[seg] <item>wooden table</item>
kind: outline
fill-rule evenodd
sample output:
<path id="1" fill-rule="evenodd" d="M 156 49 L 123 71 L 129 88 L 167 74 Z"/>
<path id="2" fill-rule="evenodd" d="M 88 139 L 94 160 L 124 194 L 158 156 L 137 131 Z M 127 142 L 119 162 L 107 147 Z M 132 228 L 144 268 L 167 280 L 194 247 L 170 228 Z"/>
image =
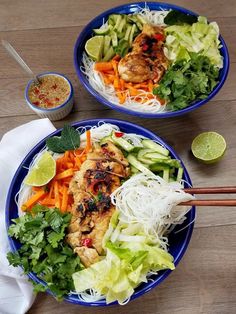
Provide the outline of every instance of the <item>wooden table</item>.
<path id="1" fill-rule="evenodd" d="M 100 104 L 90 95 L 86 91 L 79 82 L 73 66 L 73 48 L 78 35 L 89 20 L 106 9 L 120 4 L 124 1 L 114 0 L 107 1 L 85 0 L 48 0 L 33 1 L 27 0 L 15 1 L 0 0 L 0 38 L 10 41 L 17 49 L 36 73 L 47 71 L 57 71 L 65 74 L 72 80 L 76 94 L 74 110 L 64 121 L 55 122 L 55 127 L 62 127 L 65 122 L 72 122 L 88 118 L 117 118 L 126 119 L 144 126 L 150 129 L 165 139 L 178 153 L 186 165 L 195 186 L 211 186 L 236 185 L 236 139 L 235 135 L 236 127 L 236 42 L 235 38 L 236 28 L 236 0 L 230 0 L 223 2 L 219 0 L 176 0 L 175 4 L 181 5 L 218 22 L 223 36 L 228 46 L 231 59 L 230 73 L 224 86 L 215 98 L 206 105 L 195 111 L 182 117 L 161 120 L 155 119 L 142 119 L 115 112 Z M 231 314 L 236 312 L 236 208 L 199 207 L 192 239 L 187 252 L 175 271 L 160 286 L 138 299 L 125 306 L 113 306 L 106 308 L 88 308 L 65 303 L 59 303 L 50 296 L 43 294 L 38 295 L 36 301 L 28 313 L 33 314 L 42 313 L 46 314 L 75 313 L 91 314 L 98 313 L 115 313 L 123 314 L 127 313 L 164 314 L 174 313 L 189 314 L 205 313 L 210 314 Z M 14 61 L 10 59 L 4 50 L 0 46 L 0 137 L 7 131 L 22 124 L 38 118 L 26 105 L 23 94 L 28 78 Z M 191 141 L 199 132 L 213 130 L 222 134 L 227 142 L 227 152 L 223 160 L 216 164 L 208 165 L 201 164 L 194 159 L 190 152 Z"/>

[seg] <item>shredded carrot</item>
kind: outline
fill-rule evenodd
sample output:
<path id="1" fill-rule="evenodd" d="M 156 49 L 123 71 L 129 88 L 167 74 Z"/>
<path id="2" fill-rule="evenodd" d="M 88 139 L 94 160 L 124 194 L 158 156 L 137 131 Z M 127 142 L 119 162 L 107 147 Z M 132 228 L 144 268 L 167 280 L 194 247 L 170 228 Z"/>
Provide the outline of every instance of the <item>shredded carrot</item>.
<path id="1" fill-rule="evenodd" d="M 96 62 L 95 65 L 94 69 L 97 71 L 102 72 L 104 72 L 109 71 L 113 69 L 113 66 L 111 62 Z"/>
<path id="2" fill-rule="evenodd" d="M 22 210 L 25 211 L 29 210 L 32 206 L 36 204 L 40 199 L 48 193 L 47 191 L 46 193 L 46 191 L 42 189 L 38 191 L 25 202 L 22 206 Z"/>
<path id="3" fill-rule="evenodd" d="M 55 199 L 50 199 L 49 197 L 45 197 L 44 199 L 39 201 L 40 204 L 46 206 L 54 206 L 55 204 Z"/>
<path id="4" fill-rule="evenodd" d="M 158 84 L 154 84 L 152 80 L 145 81 L 141 83 L 125 82 L 120 76 L 118 70 L 118 64 L 121 56 L 116 55 L 111 61 L 107 62 L 98 62 L 95 64 L 95 68 L 101 75 L 105 84 L 110 85 L 112 84 L 114 88 L 120 104 L 123 104 L 126 100 L 127 96 L 135 96 L 135 102 L 136 101 L 141 103 L 145 103 L 149 99 L 157 99 L 161 104 L 161 105 L 165 104 L 165 101 L 152 94 L 154 88 Z M 148 92 L 151 94 L 146 94 L 144 98 L 144 92 Z M 136 96 L 141 96 L 137 98 Z"/>
<path id="5" fill-rule="evenodd" d="M 81 165 L 81 162 L 80 157 L 76 156 L 75 159 L 75 164 L 79 169 Z"/>
<path id="6" fill-rule="evenodd" d="M 148 83 L 148 89 L 151 94 L 153 90 L 153 84 L 152 80 L 149 80 Z"/>
<path id="7" fill-rule="evenodd" d="M 65 178 L 73 176 L 74 173 L 73 168 L 70 168 L 58 174 L 54 177 L 54 180 L 58 180 L 65 179 Z M 72 165 L 73 167 L 73 164 Z"/>
<path id="8" fill-rule="evenodd" d="M 86 146 L 85 151 L 88 152 L 90 151 L 92 147 L 91 138 L 91 132 L 92 131 L 88 130 L 86 132 Z"/>
<path id="9" fill-rule="evenodd" d="M 59 190 L 59 186 L 58 181 L 55 181 L 54 185 L 55 197 L 55 206 L 56 208 L 60 208 L 60 201 Z"/>
<path id="10" fill-rule="evenodd" d="M 81 148 L 74 150 L 67 151 L 60 157 L 56 161 L 56 175 L 46 186 L 40 187 L 32 187 L 32 191 L 35 193 L 22 205 L 22 210 L 30 210 L 35 204 L 39 204 L 50 207 L 54 208 L 58 208 L 62 211 L 70 211 L 73 203 L 73 198 L 68 192 L 71 179 L 75 172 L 79 170 L 82 164 L 87 158 L 87 153 L 92 149 L 91 131 L 86 131 L 86 141 L 87 139 L 86 147 L 82 149 Z M 47 190 L 45 189 L 47 186 Z"/>
<path id="11" fill-rule="evenodd" d="M 68 189 L 64 184 L 62 192 L 62 200 L 61 207 L 61 211 L 64 212 L 67 210 L 68 200 Z"/>
<path id="12" fill-rule="evenodd" d="M 110 85 L 112 82 L 109 77 L 110 76 L 103 74 L 105 73 L 101 73 L 103 78 L 103 80 L 106 85 Z"/>

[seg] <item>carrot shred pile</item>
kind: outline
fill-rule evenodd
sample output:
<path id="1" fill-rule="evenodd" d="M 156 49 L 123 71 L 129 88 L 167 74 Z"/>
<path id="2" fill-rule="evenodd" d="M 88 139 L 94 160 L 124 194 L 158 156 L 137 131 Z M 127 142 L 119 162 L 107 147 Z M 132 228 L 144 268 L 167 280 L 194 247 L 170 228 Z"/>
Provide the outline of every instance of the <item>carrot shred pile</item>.
<path id="1" fill-rule="evenodd" d="M 52 208 L 58 208 L 62 212 L 69 212 L 73 203 L 73 198 L 71 194 L 69 194 L 69 185 L 71 180 L 74 175 L 80 168 L 83 163 L 87 158 L 87 153 L 91 151 L 92 147 L 91 133 L 89 129 L 86 133 L 86 147 L 83 149 L 79 149 L 67 151 L 60 157 L 56 161 L 56 174 L 54 177 L 47 185 L 39 187 L 32 187 L 33 195 L 22 205 L 21 209 L 24 211 L 30 211 L 34 205 L 38 204 Z"/>
<path id="2" fill-rule="evenodd" d="M 128 96 L 133 96 L 137 102 L 144 103 L 149 99 L 157 99 L 161 105 L 165 105 L 165 100 L 161 99 L 152 93 L 153 88 L 157 86 L 156 84 L 154 85 L 153 81 L 149 80 L 141 83 L 137 83 L 125 82 L 119 75 L 118 68 L 118 64 L 120 60 L 120 56 L 115 56 L 111 61 L 105 62 L 96 62 L 94 68 L 97 71 L 101 74 L 103 80 L 106 85 L 113 85 L 120 104 L 124 104 Z M 144 98 L 144 92 L 148 92 L 147 93 Z"/>

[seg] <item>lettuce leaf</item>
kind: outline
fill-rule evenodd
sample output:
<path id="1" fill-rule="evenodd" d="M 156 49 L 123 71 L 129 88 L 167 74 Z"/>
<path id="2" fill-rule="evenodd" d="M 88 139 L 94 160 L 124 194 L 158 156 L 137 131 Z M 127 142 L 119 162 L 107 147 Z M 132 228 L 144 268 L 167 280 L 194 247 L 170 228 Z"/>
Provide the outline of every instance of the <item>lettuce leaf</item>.
<path id="1" fill-rule="evenodd" d="M 121 304 L 125 302 L 134 293 L 134 289 L 142 282 L 147 282 L 147 274 L 151 271 L 157 271 L 165 269 L 174 269 L 173 258 L 170 254 L 161 248 L 156 244 L 153 243 L 153 239 L 147 236 L 145 241 L 143 241 L 144 235 L 141 225 L 136 224 L 127 226 L 117 219 L 117 211 L 111 219 L 110 227 L 108 230 L 109 237 L 105 236 L 106 240 L 104 248 L 106 249 L 106 256 L 100 261 L 92 265 L 88 268 L 77 272 L 73 274 L 73 278 L 75 289 L 78 293 L 82 292 L 88 289 L 94 289 L 103 295 L 104 295 L 108 304 L 112 302 L 117 301 Z M 134 237 L 135 241 L 122 241 L 118 238 L 125 238 L 125 236 Z M 111 240 L 111 227 L 114 234 L 118 234 L 113 242 Z M 140 238 L 140 242 L 136 240 Z"/>
<path id="2" fill-rule="evenodd" d="M 194 52 L 208 57 L 213 65 L 221 69 L 223 65 L 223 59 L 219 51 L 220 46 L 219 35 L 219 28 L 216 22 L 212 22 L 208 24 L 206 18 L 202 16 L 198 17 L 198 22 L 194 23 L 191 25 L 183 24 L 185 25 L 173 25 L 165 28 L 166 37 L 166 41 L 164 51 L 165 54 L 168 59 L 174 62 L 183 59 L 190 60 L 189 52 Z"/>

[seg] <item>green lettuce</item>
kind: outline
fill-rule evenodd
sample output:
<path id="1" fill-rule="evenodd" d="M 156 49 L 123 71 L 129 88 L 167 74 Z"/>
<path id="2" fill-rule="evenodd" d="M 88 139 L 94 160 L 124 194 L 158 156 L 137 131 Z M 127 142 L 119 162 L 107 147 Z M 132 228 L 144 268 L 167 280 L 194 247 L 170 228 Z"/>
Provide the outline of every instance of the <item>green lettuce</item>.
<path id="1" fill-rule="evenodd" d="M 141 225 L 135 224 L 124 224 L 119 220 L 116 212 L 111 220 L 110 227 L 107 232 L 109 236 L 105 235 L 105 240 L 104 246 L 106 253 L 102 260 L 92 265 L 88 268 L 84 269 L 73 274 L 73 278 L 75 289 L 78 293 L 82 292 L 88 289 L 94 289 L 104 296 L 108 304 L 117 300 L 121 305 L 134 293 L 134 289 L 142 282 L 147 282 L 147 274 L 151 271 L 157 271 L 165 269 L 169 269 L 173 270 L 175 267 L 173 263 L 173 257 L 167 252 L 154 243 L 152 238 L 146 235 L 145 238 Z M 116 238 L 111 242 L 112 234 L 116 234 Z M 133 237 L 134 241 L 130 238 Z"/>
<path id="2" fill-rule="evenodd" d="M 219 68 L 222 68 L 223 64 L 223 59 L 219 51 L 220 46 L 219 35 L 219 28 L 216 22 L 212 22 L 208 24 L 206 18 L 202 16 L 198 17 L 198 22 L 194 23 L 191 25 L 186 24 L 182 25 L 173 25 L 165 28 L 166 37 L 166 41 L 164 50 L 166 57 L 170 60 L 175 62 L 175 61 L 183 59 L 189 60 L 190 58 L 189 52 L 194 52 L 208 57 L 212 63 L 214 65 Z"/>

